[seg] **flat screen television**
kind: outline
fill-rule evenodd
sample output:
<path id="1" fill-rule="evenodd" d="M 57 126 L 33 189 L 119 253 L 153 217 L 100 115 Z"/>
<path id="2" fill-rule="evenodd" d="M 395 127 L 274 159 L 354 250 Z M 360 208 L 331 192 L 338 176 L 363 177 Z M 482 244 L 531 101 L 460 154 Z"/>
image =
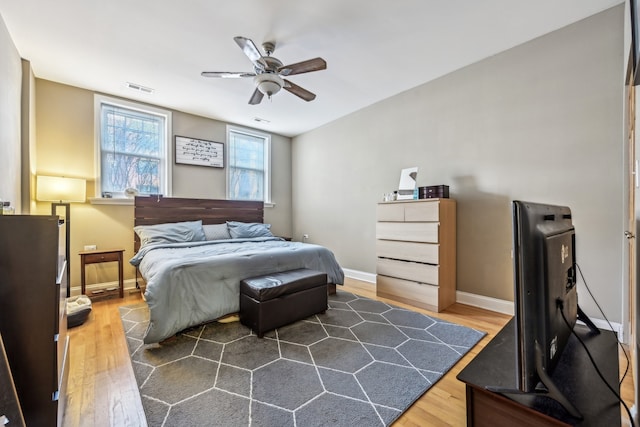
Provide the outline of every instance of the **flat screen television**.
<path id="1" fill-rule="evenodd" d="M 582 418 L 580 413 L 561 393 L 553 382 L 551 376 L 569 339 L 578 318 L 596 333 L 600 332 L 578 306 L 575 248 L 575 229 L 572 222 L 572 215 L 569 207 L 519 201 L 513 201 L 513 235 L 514 289 L 516 344 L 516 361 L 517 387 L 520 392 L 543 394 L 556 400 L 574 417 Z"/>

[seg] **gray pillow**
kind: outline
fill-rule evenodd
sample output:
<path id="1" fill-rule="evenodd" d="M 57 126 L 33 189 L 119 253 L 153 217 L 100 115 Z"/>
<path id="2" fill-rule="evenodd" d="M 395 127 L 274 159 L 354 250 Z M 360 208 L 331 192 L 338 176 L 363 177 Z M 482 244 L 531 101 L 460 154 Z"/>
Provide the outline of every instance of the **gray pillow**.
<path id="1" fill-rule="evenodd" d="M 244 238 L 267 237 L 274 237 L 270 230 L 272 224 L 254 223 L 247 223 L 231 221 L 228 221 L 227 224 L 230 234 L 232 238 Z"/>
<path id="2" fill-rule="evenodd" d="M 198 241 L 205 241 L 205 236 L 202 225 L 202 220 L 191 221 L 172 223 L 166 223 L 154 225 L 140 226 L 134 227 L 134 231 L 140 236 L 141 245 L 145 245 L 155 243 L 176 243 Z"/>
<path id="3" fill-rule="evenodd" d="M 205 236 L 206 241 L 226 239 L 231 239 L 231 234 L 230 236 L 229 230 L 226 223 L 222 224 L 206 224 L 202 226 Z"/>

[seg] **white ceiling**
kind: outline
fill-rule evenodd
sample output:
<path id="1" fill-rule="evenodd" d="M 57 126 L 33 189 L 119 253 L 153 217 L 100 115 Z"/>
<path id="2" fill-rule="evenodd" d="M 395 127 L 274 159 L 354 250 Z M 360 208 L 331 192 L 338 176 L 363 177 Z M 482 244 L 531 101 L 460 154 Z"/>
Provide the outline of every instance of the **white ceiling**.
<path id="1" fill-rule="evenodd" d="M 197 0 L 0 0 L 0 13 L 21 56 L 30 61 L 36 77 L 137 100 L 203 116 L 290 136 L 298 135 L 374 103 L 623 2 L 619 0 L 325 0 L 233 0 L 229 1 Z M 253 71 L 252 64 L 232 38 L 238 35 L 249 37 L 259 48 L 264 41 L 276 41 L 275 57 L 288 64 L 320 56 L 328 62 L 327 70 L 288 77 L 292 82 L 317 94 L 317 99 L 307 103 L 284 90 L 257 106 L 247 105 L 254 88 L 252 79 L 214 79 L 201 77 L 200 71 Z M 153 94 L 140 93 L 126 87 L 126 81 L 155 89 Z M 265 124 L 255 121 L 256 116 L 271 121 Z"/>

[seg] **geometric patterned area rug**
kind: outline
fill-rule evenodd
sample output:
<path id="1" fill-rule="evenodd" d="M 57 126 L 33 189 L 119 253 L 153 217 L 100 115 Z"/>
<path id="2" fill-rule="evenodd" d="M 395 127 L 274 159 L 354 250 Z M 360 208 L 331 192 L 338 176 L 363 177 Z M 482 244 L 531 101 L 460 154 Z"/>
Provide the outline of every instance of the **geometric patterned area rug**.
<path id="1" fill-rule="evenodd" d="M 141 339 L 148 324 L 148 310 L 145 303 L 119 308 L 136 378 L 149 426 L 305 426 L 388 426 L 436 382 L 486 334 L 479 331 L 349 293 L 339 291 L 329 297 L 329 309 L 323 314 L 319 314 L 267 333 L 260 339 L 239 322 L 225 323 L 213 322 L 183 331 L 168 343 L 145 345 Z"/>

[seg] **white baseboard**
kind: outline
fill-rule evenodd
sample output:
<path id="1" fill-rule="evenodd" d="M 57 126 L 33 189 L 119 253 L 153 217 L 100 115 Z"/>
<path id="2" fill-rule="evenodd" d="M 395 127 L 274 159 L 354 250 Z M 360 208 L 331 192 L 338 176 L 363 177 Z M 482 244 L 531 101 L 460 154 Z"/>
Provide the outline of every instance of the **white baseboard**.
<path id="1" fill-rule="evenodd" d="M 352 269 L 343 268 L 346 277 L 366 282 L 376 284 L 376 274 L 361 271 Z"/>
<path id="2" fill-rule="evenodd" d="M 514 304 L 513 302 L 485 296 L 460 291 L 456 291 L 456 302 L 492 311 L 513 316 L 514 314 Z"/>
<path id="3" fill-rule="evenodd" d="M 116 289 L 119 285 L 117 281 L 111 281 L 113 282 L 108 282 L 92 284 L 86 286 L 86 292 L 91 292 L 89 291 L 95 290 L 116 287 Z M 123 282 L 125 292 L 132 290 L 136 290 L 136 279 L 128 279 Z M 81 286 L 71 287 L 71 295 L 81 295 Z"/>

